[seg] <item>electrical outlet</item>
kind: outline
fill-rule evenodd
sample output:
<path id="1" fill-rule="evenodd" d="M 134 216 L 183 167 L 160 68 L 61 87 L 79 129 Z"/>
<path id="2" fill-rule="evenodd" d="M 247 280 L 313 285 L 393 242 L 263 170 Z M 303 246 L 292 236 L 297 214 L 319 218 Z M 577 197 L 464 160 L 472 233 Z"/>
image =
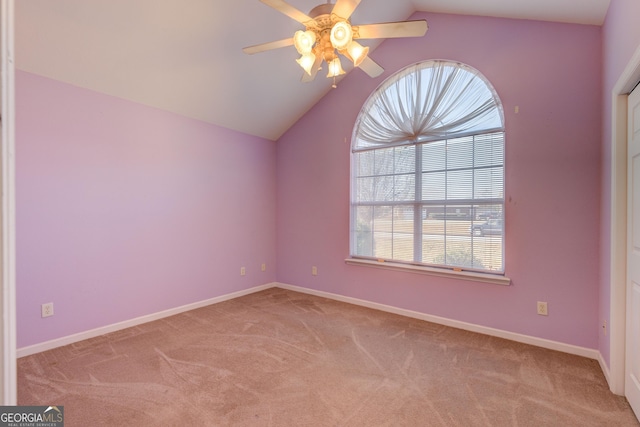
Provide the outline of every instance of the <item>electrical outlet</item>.
<path id="1" fill-rule="evenodd" d="M 246 270 L 245 267 L 241 267 L 240 271 L 240 275 L 243 276 L 247 275 L 246 274 Z"/>
<path id="2" fill-rule="evenodd" d="M 316 266 L 312 266 L 312 270 L 311 274 L 314 276 L 317 276 L 318 273 L 317 268 Z"/>
<path id="3" fill-rule="evenodd" d="M 53 303 L 47 303 L 41 305 L 41 316 L 42 318 L 49 317 L 54 315 L 54 310 Z"/>
<path id="4" fill-rule="evenodd" d="M 542 302 L 538 301 L 537 304 L 537 314 L 540 315 L 547 316 L 548 314 L 548 309 L 547 302 Z"/>
<path id="5" fill-rule="evenodd" d="M 264 271 L 262 272 L 266 271 L 266 263 L 262 263 L 261 266 L 261 271 Z"/>

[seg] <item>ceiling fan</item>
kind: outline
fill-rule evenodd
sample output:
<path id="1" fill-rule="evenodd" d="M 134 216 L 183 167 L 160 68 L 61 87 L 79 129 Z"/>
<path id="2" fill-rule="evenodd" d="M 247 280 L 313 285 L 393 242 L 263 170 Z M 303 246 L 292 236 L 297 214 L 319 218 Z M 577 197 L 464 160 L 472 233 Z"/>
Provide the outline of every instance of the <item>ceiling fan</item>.
<path id="1" fill-rule="evenodd" d="M 283 0 L 259 0 L 304 25 L 305 30 L 296 31 L 293 37 L 243 48 L 243 53 L 252 54 L 294 45 L 301 57 L 296 61 L 305 70 L 302 81 L 308 82 L 314 79 L 324 60 L 328 66 L 328 78 L 334 78 L 339 75 L 344 74 L 339 55 L 346 57 L 371 77 L 377 77 L 385 70 L 368 56 L 369 47 L 362 46 L 355 40 L 362 39 L 397 38 L 404 37 L 419 37 L 424 35 L 428 29 L 426 20 L 418 20 L 371 24 L 352 26 L 349 19 L 361 0 L 337 0 L 335 5 L 328 2 L 315 7 L 307 14 L 300 11 Z"/>

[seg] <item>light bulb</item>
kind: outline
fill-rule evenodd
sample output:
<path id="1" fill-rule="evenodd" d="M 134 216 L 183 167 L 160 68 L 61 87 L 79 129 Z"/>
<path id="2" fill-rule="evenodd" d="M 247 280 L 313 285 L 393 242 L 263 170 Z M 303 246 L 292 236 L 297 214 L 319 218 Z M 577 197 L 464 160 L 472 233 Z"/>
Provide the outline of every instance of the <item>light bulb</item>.
<path id="1" fill-rule="evenodd" d="M 351 25 L 346 21 L 339 21 L 332 27 L 330 37 L 331 42 L 334 48 L 338 50 L 344 50 L 351 43 L 353 36 Z"/>
<path id="2" fill-rule="evenodd" d="M 298 52 L 302 55 L 310 53 L 316 40 L 316 34 L 312 31 L 309 30 L 305 31 L 298 30 L 294 35 L 294 45 Z"/>

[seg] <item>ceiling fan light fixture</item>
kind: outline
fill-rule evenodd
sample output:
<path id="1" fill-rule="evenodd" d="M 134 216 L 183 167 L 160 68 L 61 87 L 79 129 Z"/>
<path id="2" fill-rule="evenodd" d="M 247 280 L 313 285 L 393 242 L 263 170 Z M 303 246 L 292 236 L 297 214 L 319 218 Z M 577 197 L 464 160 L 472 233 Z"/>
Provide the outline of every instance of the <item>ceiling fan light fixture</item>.
<path id="1" fill-rule="evenodd" d="M 331 42 L 334 48 L 338 50 L 343 50 L 347 48 L 352 41 L 353 37 L 353 32 L 351 26 L 348 21 L 337 21 L 333 26 L 331 30 L 330 37 Z"/>
<path id="2" fill-rule="evenodd" d="M 302 54 L 302 56 L 298 59 L 296 60 L 299 65 L 303 68 L 308 75 L 311 75 L 311 72 L 316 59 L 316 57 L 313 53 L 308 53 Z"/>
<path id="3" fill-rule="evenodd" d="M 327 76 L 328 78 L 335 77 L 340 75 L 345 74 L 345 72 L 342 67 L 341 64 L 339 57 L 336 56 L 334 59 L 329 62 L 328 63 L 328 72 Z"/>
<path id="4" fill-rule="evenodd" d="M 294 34 L 294 45 L 300 55 L 311 53 L 313 46 L 316 41 L 316 36 L 315 32 L 309 30 L 305 31 L 299 30 Z"/>
<path id="5" fill-rule="evenodd" d="M 304 26 L 304 30 L 296 31 L 293 37 L 243 48 L 243 52 L 250 55 L 256 53 L 294 45 L 301 57 L 296 61 L 306 72 L 302 78 L 303 82 L 313 81 L 321 67 L 322 62 L 326 62 L 329 68 L 328 77 L 334 79 L 333 87 L 335 87 L 336 77 L 345 73 L 340 62 L 339 55 L 344 56 L 372 78 L 380 76 L 384 69 L 368 57 L 369 47 L 363 47 L 353 39 L 378 39 L 408 37 L 422 37 L 428 28 L 426 19 L 358 25 L 353 28 L 349 20 L 361 0 L 329 0 L 315 7 L 307 14 L 290 5 L 287 0 L 259 0 L 263 3 L 291 18 Z"/>
<path id="6" fill-rule="evenodd" d="M 355 41 L 352 41 L 347 48 L 347 57 L 353 62 L 356 67 L 360 65 L 367 56 L 369 51 L 369 47 L 365 47 Z"/>

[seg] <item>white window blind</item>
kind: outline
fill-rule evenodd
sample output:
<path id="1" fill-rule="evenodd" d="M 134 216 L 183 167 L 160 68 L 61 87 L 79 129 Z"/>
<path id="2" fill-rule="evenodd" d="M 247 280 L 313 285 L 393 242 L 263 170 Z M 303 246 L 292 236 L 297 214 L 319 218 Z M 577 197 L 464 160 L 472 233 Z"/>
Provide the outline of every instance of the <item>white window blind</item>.
<path id="1" fill-rule="evenodd" d="M 376 90 L 365 104 L 355 125 L 352 148 L 351 256 L 425 265 L 500 273 L 504 271 L 504 135 L 502 107 L 496 93 L 487 81 L 475 70 L 462 64 L 445 61 L 427 61 L 410 67 L 391 77 Z"/>

